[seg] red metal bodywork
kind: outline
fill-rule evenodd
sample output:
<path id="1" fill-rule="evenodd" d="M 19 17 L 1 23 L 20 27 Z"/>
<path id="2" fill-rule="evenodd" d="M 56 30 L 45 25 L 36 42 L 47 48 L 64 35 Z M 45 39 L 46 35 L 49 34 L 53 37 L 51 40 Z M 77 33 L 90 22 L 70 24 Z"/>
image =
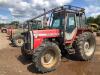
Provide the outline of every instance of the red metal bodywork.
<path id="1" fill-rule="evenodd" d="M 71 40 L 66 40 L 65 43 L 70 44 L 71 44 L 76 40 L 78 36 L 84 32 L 91 32 L 92 34 L 92 31 L 90 29 L 86 28 L 77 28 L 77 30 Z"/>
<path id="2" fill-rule="evenodd" d="M 8 27 L 10 28 L 7 28 L 7 33 L 9 36 L 12 35 L 12 34 L 14 30 L 12 27 Z"/>
<path id="3" fill-rule="evenodd" d="M 12 38 L 13 33 L 14 34 L 15 29 L 11 28 L 8 28 L 7 31 L 8 36 L 11 41 Z"/>
<path id="4" fill-rule="evenodd" d="M 55 38 L 60 36 L 60 30 L 58 29 L 49 29 L 45 30 L 34 30 L 32 31 L 33 33 L 34 44 L 33 45 L 34 49 L 41 45 L 41 43 L 42 43 L 44 39 L 49 38 Z"/>
<path id="5" fill-rule="evenodd" d="M 33 43 L 34 41 L 33 45 L 34 49 L 38 48 L 40 46 L 44 40 L 45 39 L 50 38 L 54 38 L 58 37 L 56 38 L 60 37 L 61 31 L 62 30 L 56 29 L 49 29 L 45 30 L 34 30 L 32 31 L 33 35 Z M 72 38 L 71 40 L 65 40 L 65 44 L 71 44 L 77 39 L 77 35 L 78 37 L 80 33 L 81 35 L 82 33 L 90 30 L 86 29 L 82 28 L 82 29 L 80 28 L 79 30 L 78 28 L 75 34 Z"/>

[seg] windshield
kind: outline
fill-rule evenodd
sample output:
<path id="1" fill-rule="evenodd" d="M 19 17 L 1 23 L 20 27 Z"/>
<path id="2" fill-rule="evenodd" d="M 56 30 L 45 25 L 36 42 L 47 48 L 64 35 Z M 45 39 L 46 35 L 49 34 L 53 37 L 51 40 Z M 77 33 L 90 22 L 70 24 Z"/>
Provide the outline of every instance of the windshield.
<path id="1" fill-rule="evenodd" d="M 62 17 L 55 17 L 57 18 L 53 18 L 51 27 L 54 28 L 62 28 L 63 26 L 64 18 Z"/>

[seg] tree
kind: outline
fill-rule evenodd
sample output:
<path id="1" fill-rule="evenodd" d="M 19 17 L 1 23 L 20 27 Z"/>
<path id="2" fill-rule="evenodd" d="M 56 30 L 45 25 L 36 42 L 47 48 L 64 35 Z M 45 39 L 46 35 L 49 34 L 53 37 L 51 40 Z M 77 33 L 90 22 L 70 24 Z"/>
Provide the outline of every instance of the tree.
<path id="1" fill-rule="evenodd" d="M 13 21 L 9 24 L 12 25 L 16 26 L 16 29 L 19 25 L 19 21 Z"/>
<path id="2" fill-rule="evenodd" d="M 18 24 L 17 25 L 20 23 L 18 22 L 20 21 L 13 21 L 9 24 L 14 25 Z"/>
<path id="3" fill-rule="evenodd" d="M 95 21 L 94 17 L 88 17 L 87 19 L 87 23 L 94 23 Z"/>
<path id="4" fill-rule="evenodd" d="M 99 14 L 96 18 L 92 17 L 88 17 L 87 19 L 87 23 L 94 23 L 100 25 L 100 16 Z"/>
<path id="5" fill-rule="evenodd" d="M 95 19 L 95 23 L 99 25 L 100 25 L 100 15 L 98 15 Z"/>
<path id="6" fill-rule="evenodd" d="M 5 24 L 1 23 L 0 24 L 0 28 L 5 26 Z"/>

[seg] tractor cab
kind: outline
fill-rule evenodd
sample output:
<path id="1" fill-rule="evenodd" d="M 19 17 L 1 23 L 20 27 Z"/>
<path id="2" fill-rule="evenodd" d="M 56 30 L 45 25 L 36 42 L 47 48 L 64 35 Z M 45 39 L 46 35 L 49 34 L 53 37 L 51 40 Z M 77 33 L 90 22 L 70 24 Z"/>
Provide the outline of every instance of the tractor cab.
<path id="1" fill-rule="evenodd" d="M 77 7 L 65 5 L 66 6 L 64 6 L 53 11 L 50 18 L 51 18 L 50 21 L 50 28 L 53 29 L 57 29 L 61 30 L 61 34 L 63 35 L 64 39 L 65 42 L 68 43 L 72 43 L 76 37 L 75 37 L 78 33 L 77 32 L 79 28 L 80 32 L 80 33 L 85 30 L 89 30 L 86 24 L 85 10 L 84 12 L 85 9 Z"/>

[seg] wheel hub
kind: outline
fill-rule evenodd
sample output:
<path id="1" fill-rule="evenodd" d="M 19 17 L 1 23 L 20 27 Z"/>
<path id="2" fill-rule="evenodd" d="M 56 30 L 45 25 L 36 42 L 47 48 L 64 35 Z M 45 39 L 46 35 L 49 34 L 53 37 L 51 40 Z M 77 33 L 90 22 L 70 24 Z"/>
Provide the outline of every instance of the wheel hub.
<path id="1" fill-rule="evenodd" d="M 18 43 L 21 43 L 22 40 L 20 39 L 19 38 Z"/>
<path id="2" fill-rule="evenodd" d="M 46 54 L 44 57 L 44 63 L 45 63 L 49 64 L 50 62 L 53 58 L 54 57 L 49 54 Z"/>
<path id="3" fill-rule="evenodd" d="M 22 46 L 23 42 L 24 43 L 22 39 L 18 39 L 17 41 L 16 39 L 16 43 L 18 46 Z"/>
<path id="4" fill-rule="evenodd" d="M 94 46 L 93 48 L 89 43 L 90 42 L 85 42 L 84 47 L 85 54 L 88 56 L 92 56 L 90 55 L 92 54 L 94 50 Z"/>
<path id="5" fill-rule="evenodd" d="M 41 62 L 44 67 L 49 68 L 53 66 L 56 62 L 55 56 L 54 52 L 51 51 L 53 50 L 49 51 L 42 56 L 41 58 Z"/>
<path id="6" fill-rule="evenodd" d="M 90 47 L 88 42 L 85 42 L 84 47 L 84 49 L 88 51 L 89 47 Z"/>

